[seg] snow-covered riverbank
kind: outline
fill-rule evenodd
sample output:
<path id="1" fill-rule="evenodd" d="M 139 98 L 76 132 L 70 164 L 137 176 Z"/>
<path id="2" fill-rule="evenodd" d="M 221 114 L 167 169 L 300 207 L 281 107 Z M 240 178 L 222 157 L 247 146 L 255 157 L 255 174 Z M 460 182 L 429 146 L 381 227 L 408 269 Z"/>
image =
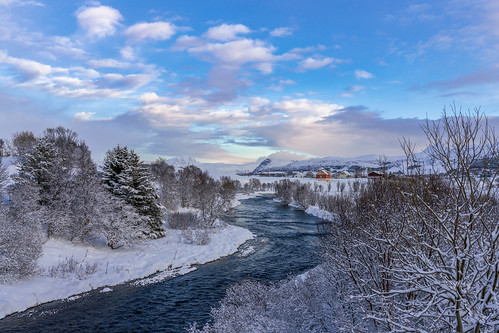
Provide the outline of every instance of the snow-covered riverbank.
<path id="1" fill-rule="evenodd" d="M 254 236 L 250 231 L 236 226 L 229 225 L 225 227 L 209 230 L 210 242 L 206 245 L 197 245 L 187 243 L 180 230 L 168 230 L 166 237 L 160 239 L 148 241 L 133 248 L 112 250 L 106 247 L 101 248 L 87 247 L 60 240 L 50 240 L 43 246 L 43 255 L 38 262 L 40 269 L 39 274 L 31 278 L 22 280 L 10 285 L 0 285 L 0 319 L 11 313 L 25 310 L 29 307 L 59 299 L 63 299 L 99 288 L 113 286 L 127 281 L 146 278 L 141 283 L 157 282 L 158 278 L 152 280 L 148 277 L 157 272 L 166 271 L 159 276 L 163 278 L 174 275 L 185 274 L 195 269 L 193 265 L 206 263 L 237 252 L 238 247 Z M 110 291 L 107 287 L 102 291 Z"/>

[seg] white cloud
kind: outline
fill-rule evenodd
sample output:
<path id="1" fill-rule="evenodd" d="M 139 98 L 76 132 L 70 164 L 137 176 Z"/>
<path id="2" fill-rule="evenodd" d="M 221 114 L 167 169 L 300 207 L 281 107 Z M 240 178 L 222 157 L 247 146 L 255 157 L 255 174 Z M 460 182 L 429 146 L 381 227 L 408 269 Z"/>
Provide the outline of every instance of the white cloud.
<path id="1" fill-rule="evenodd" d="M 111 73 L 103 75 L 100 84 L 104 87 L 127 88 L 137 88 L 145 85 L 149 83 L 152 79 L 151 75 L 145 74 L 132 74 L 124 76 L 120 74 Z"/>
<path id="2" fill-rule="evenodd" d="M 285 85 L 296 85 L 296 82 L 290 79 L 285 79 L 287 80 L 279 80 L 279 82 L 277 85 L 273 85 L 269 86 L 269 90 L 270 89 L 277 91 L 281 91 L 283 90 Z"/>
<path id="3" fill-rule="evenodd" d="M 253 66 L 261 72 L 265 74 L 269 74 L 273 72 L 273 67 L 272 63 L 268 62 L 263 62 L 265 63 L 260 63 Z"/>
<path id="4" fill-rule="evenodd" d="M 341 109 L 341 106 L 323 101 L 303 98 L 299 99 L 291 99 L 278 102 L 273 104 L 274 109 L 276 109 L 286 113 L 288 116 L 292 116 L 293 121 L 308 123 L 318 121 L 325 117 L 329 116 L 333 111 Z"/>
<path id="5" fill-rule="evenodd" d="M 130 63 L 129 63 L 118 61 L 114 59 L 94 59 L 88 61 L 88 64 L 93 67 L 100 68 L 119 68 L 121 69 L 130 67 Z"/>
<path id="6" fill-rule="evenodd" d="M 93 69 L 89 69 L 82 67 L 76 67 L 69 69 L 78 75 L 76 76 L 78 76 L 85 79 L 94 79 L 100 77 L 101 75 L 100 73 Z"/>
<path id="7" fill-rule="evenodd" d="M 85 56 L 86 52 L 82 49 L 81 48 L 73 47 L 65 45 L 50 45 L 49 47 L 48 45 L 48 50 L 61 55 L 66 55 L 77 59 L 81 59 Z"/>
<path id="8" fill-rule="evenodd" d="M 323 45 L 320 44 L 316 46 L 310 46 L 303 48 L 293 48 L 293 49 L 288 52 L 290 53 L 308 53 L 318 51 L 323 51 L 327 49 L 327 47 Z"/>
<path id="9" fill-rule="evenodd" d="M 168 102 L 168 99 L 164 97 L 160 97 L 154 92 L 148 92 L 150 93 L 145 93 L 140 96 L 140 101 L 144 104 L 151 104 L 165 102 L 165 103 Z"/>
<path id="10" fill-rule="evenodd" d="M 227 24 L 223 24 L 218 26 L 209 28 L 207 32 L 203 35 L 208 38 L 219 41 L 230 41 L 238 38 L 237 34 L 246 34 L 252 32 L 249 28 L 241 24 L 231 25 Z"/>
<path id="11" fill-rule="evenodd" d="M 204 124 L 216 124 L 220 126 L 228 124 L 235 124 L 249 121 L 249 114 L 241 110 L 220 108 L 206 108 L 206 101 L 196 98 L 175 98 L 161 97 L 154 93 L 148 93 L 141 95 L 140 100 L 143 104 L 138 112 L 147 119 L 153 126 L 162 127 L 168 127 L 189 128 L 193 123 Z"/>
<path id="12" fill-rule="evenodd" d="M 176 30 L 176 26 L 168 22 L 162 22 L 144 23 L 139 23 L 132 26 L 127 29 L 125 33 L 130 42 L 138 42 L 148 40 L 158 41 L 159 40 L 166 40 L 170 38 L 175 34 Z"/>
<path id="13" fill-rule="evenodd" d="M 8 56 L 7 52 L 0 50 L 0 64 L 8 64 L 15 74 L 12 78 L 12 82 L 17 88 L 27 90 L 34 89 L 46 92 L 53 95 L 81 99 L 106 98 L 121 98 L 130 95 L 134 89 L 138 88 L 147 84 L 155 78 L 156 73 L 144 74 L 133 74 L 124 76 L 120 74 L 106 74 L 102 75 L 98 72 L 92 69 L 88 69 L 81 67 L 66 68 L 54 67 L 31 60 L 12 57 Z"/>
<path id="14" fill-rule="evenodd" d="M 274 29 L 270 33 L 270 35 L 274 37 L 280 37 L 290 35 L 292 34 L 292 32 L 291 28 L 287 27 L 282 27 Z"/>
<path id="15" fill-rule="evenodd" d="M 357 85 L 353 85 L 348 88 L 348 91 L 352 93 L 359 92 L 365 89 L 365 86 Z"/>
<path id="16" fill-rule="evenodd" d="M 271 154 L 267 157 L 274 159 L 288 160 L 288 161 L 292 160 L 299 161 L 304 160 L 310 158 L 309 156 L 305 155 L 298 154 L 287 151 L 280 151 Z"/>
<path id="17" fill-rule="evenodd" d="M 79 26 L 86 31 L 87 35 L 99 39 L 113 35 L 116 31 L 116 27 L 123 18 L 119 11 L 109 6 L 100 6 L 96 7 L 84 7 L 79 9 L 76 14 Z"/>
<path id="18" fill-rule="evenodd" d="M 249 103 L 250 107 L 261 107 L 269 104 L 271 102 L 267 99 L 259 96 L 254 96 L 256 97 L 251 97 Z"/>
<path id="19" fill-rule="evenodd" d="M 178 51 L 184 51 L 190 48 L 197 47 L 204 45 L 204 41 L 203 40 L 199 38 L 194 36 L 182 35 L 176 40 L 175 44 L 172 48 L 173 50 Z"/>
<path id="20" fill-rule="evenodd" d="M 214 105 L 224 102 L 229 102 L 233 100 L 250 86 L 254 84 L 252 77 L 253 73 L 252 69 L 264 74 L 271 74 L 277 62 L 301 59 L 301 55 L 285 53 L 278 55 L 273 54 L 276 49 L 273 45 L 258 39 L 244 38 L 237 35 L 251 31 L 248 27 L 241 25 L 231 25 L 223 24 L 212 28 L 200 37 L 184 35 L 179 37 L 171 49 L 175 51 L 185 51 L 205 62 L 211 63 L 212 67 L 206 79 L 198 78 L 185 79 L 175 86 L 189 96 L 194 97 L 201 97 L 208 100 Z"/>
<path id="21" fill-rule="evenodd" d="M 210 54 L 223 63 L 228 64 L 241 65 L 247 63 L 269 63 L 274 61 L 274 57 L 272 54 L 274 47 L 268 46 L 262 41 L 249 39 L 242 39 L 223 43 L 209 43 L 196 47 L 188 48 L 188 51 L 195 54 Z M 261 68 L 262 71 L 266 72 L 268 68 L 265 69 Z"/>
<path id="22" fill-rule="evenodd" d="M 53 69 L 50 65 L 46 65 L 38 62 L 26 59 L 18 58 L 11 57 L 7 55 L 7 52 L 0 50 L 0 63 L 5 63 L 10 65 L 16 70 L 22 74 L 24 80 L 32 80 L 41 76 L 51 73 Z"/>
<path id="23" fill-rule="evenodd" d="M 357 79 L 370 79 L 374 77 L 375 76 L 371 73 L 364 70 L 355 70 L 354 74 Z"/>
<path id="24" fill-rule="evenodd" d="M 318 69 L 326 66 L 333 63 L 336 60 L 333 58 L 328 58 L 328 57 L 320 59 L 310 57 L 305 59 L 300 62 L 300 68 L 305 70 L 310 69 Z"/>
<path id="25" fill-rule="evenodd" d="M 65 85 L 69 86 L 80 87 L 85 85 L 85 82 L 82 80 L 77 78 L 64 76 L 59 76 L 61 77 L 55 77 L 53 80 L 53 82 L 58 84 Z"/>
<path id="26" fill-rule="evenodd" d="M 76 113 L 73 117 L 78 120 L 82 120 L 84 121 L 89 120 L 97 113 L 93 112 L 78 112 L 80 113 Z"/>
<path id="27" fill-rule="evenodd" d="M 0 0 L 0 6 L 6 6 L 15 5 L 19 6 L 30 5 L 43 7 L 45 5 L 44 4 L 38 1 L 28 0 Z"/>
<path id="28" fill-rule="evenodd" d="M 285 79 L 287 80 L 281 80 L 280 79 L 279 84 L 286 85 L 295 85 L 296 83 L 296 82 L 290 79 Z"/>
<path id="29" fill-rule="evenodd" d="M 337 97 L 347 98 L 351 98 L 356 97 L 353 94 L 349 93 L 339 93 L 341 94 L 337 94 Z"/>
<path id="30" fill-rule="evenodd" d="M 134 49 L 130 46 L 128 45 L 121 49 L 120 52 L 121 56 L 125 59 L 131 61 L 135 60 L 135 53 Z"/>

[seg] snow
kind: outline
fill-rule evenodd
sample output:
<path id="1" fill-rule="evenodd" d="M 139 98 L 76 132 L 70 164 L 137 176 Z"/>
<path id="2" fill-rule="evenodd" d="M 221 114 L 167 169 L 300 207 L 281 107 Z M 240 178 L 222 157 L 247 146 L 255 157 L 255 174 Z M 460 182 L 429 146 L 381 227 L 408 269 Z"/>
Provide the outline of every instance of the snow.
<path id="1" fill-rule="evenodd" d="M 194 265 L 207 263 L 232 254 L 238 251 L 238 246 L 255 237 L 250 231 L 236 226 L 229 225 L 223 228 L 217 228 L 209 231 L 211 241 L 206 245 L 187 244 L 183 239 L 181 231 L 168 229 L 166 237 L 159 239 L 147 241 L 129 249 L 121 249 L 113 250 L 107 247 L 96 248 L 87 246 L 76 245 L 68 241 L 50 239 L 44 244 L 42 257 L 38 261 L 40 269 L 39 274 L 31 278 L 22 280 L 10 285 L 0 284 L 0 319 L 11 313 L 25 310 L 33 306 L 59 299 L 65 299 L 71 296 L 76 295 L 104 287 L 100 292 L 110 292 L 110 286 L 134 280 L 135 285 L 142 285 L 161 281 L 169 277 L 187 273 L 195 269 Z M 159 271 L 163 273 L 152 276 Z M 73 269 L 67 269 L 70 265 Z"/>
<path id="2" fill-rule="evenodd" d="M 335 221 L 335 217 L 334 216 L 331 212 L 324 210 L 323 210 L 316 206 L 309 206 L 305 211 L 306 213 L 317 217 L 323 219 L 321 220 L 331 221 L 331 222 Z"/>
<path id="3" fill-rule="evenodd" d="M 269 194 L 273 194 L 275 192 L 265 191 L 253 191 L 255 192 L 245 193 L 237 193 L 236 195 L 236 199 L 237 201 L 241 200 L 245 200 Z M 234 205 L 233 207 L 235 207 Z"/>

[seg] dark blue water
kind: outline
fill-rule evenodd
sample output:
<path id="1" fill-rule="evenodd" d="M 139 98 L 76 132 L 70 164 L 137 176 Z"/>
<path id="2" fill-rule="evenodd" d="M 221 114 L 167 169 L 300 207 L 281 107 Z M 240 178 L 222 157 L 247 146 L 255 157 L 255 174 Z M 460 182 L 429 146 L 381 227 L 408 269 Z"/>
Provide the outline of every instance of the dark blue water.
<path id="1" fill-rule="evenodd" d="M 12 315 L 0 320 L 0 332 L 182 332 L 194 321 L 201 325 L 210 320 L 210 309 L 218 304 L 223 297 L 227 288 L 237 282 L 247 279 L 251 279 L 263 282 L 278 281 L 290 275 L 298 274 L 318 264 L 318 227 L 320 220 L 295 209 L 283 206 L 264 196 L 244 201 L 224 219 L 228 222 L 251 230 L 258 237 L 244 246 L 254 248 L 254 252 L 246 256 L 240 253 L 211 263 L 199 266 L 197 270 L 188 274 L 143 287 L 135 287 L 128 284 L 113 287 L 113 292 L 103 293 L 93 292 L 74 301 L 58 301 L 42 305 L 22 313 Z"/>

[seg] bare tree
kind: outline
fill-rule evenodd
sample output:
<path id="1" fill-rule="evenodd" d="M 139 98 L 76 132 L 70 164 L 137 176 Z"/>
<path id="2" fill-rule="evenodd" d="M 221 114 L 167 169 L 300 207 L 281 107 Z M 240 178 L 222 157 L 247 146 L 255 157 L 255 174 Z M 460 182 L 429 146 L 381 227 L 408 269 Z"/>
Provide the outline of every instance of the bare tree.
<path id="1" fill-rule="evenodd" d="M 177 195 L 178 189 L 178 184 L 175 173 L 175 168 L 171 165 L 167 164 L 165 160 L 160 158 L 151 164 L 151 172 L 155 180 L 159 187 L 159 193 L 161 204 L 167 209 L 171 210 L 175 210 L 179 204 L 179 200 Z"/>
<path id="2" fill-rule="evenodd" d="M 195 178 L 193 192 L 194 198 L 193 207 L 198 208 L 201 216 L 201 218 L 207 227 L 212 227 L 217 219 L 221 217 L 230 207 L 231 200 L 235 198 L 235 184 L 228 178 L 222 178 L 222 181 L 215 181 L 207 172 L 203 172 Z"/>
<path id="3" fill-rule="evenodd" d="M 499 313 L 496 295 L 499 287 L 499 226 L 497 222 L 499 215 L 496 189 L 493 184 L 497 174 L 498 144 L 493 130 L 489 125 L 487 119 L 478 109 L 465 113 L 453 106 L 450 115 L 445 110 L 440 121 L 427 121 L 423 128 L 428 140 L 427 155 L 436 162 L 434 174 L 446 174 L 442 182 L 432 181 L 432 177 L 418 173 L 412 175 L 410 189 L 401 193 L 411 211 L 403 220 L 404 228 L 394 237 L 381 237 L 380 241 L 386 244 L 395 252 L 395 258 L 390 267 L 384 267 L 391 275 L 391 280 L 396 287 L 384 293 L 378 289 L 369 296 L 381 298 L 392 305 L 391 313 L 379 312 L 371 318 L 383 322 L 394 330 L 409 331 L 426 331 L 453 330 L 457 332 L 471 332 L 492 331 L 499 320 Z M 405 145 L 405 150 L 408 154 L 408 161 L 415 161 L 412 147 Z"/>
<path id="4" fill-rule="evenodd" d="M 20 131 L 22 132 L 17 132 L 13 134 L 12 141 L 12 150 L 13 155 L 18 156 L 24 155 L 32 149 L 36 143 L 37 140 L 33 132 L 29 131 Z"/>
<path id="5" fill-rule="evenodd" d="M 7 171 L 7 167 L 2 162 L 2 158 L 0 158 L 0 199 L 3 192 L 8 181 L 9 176 Z"/>

